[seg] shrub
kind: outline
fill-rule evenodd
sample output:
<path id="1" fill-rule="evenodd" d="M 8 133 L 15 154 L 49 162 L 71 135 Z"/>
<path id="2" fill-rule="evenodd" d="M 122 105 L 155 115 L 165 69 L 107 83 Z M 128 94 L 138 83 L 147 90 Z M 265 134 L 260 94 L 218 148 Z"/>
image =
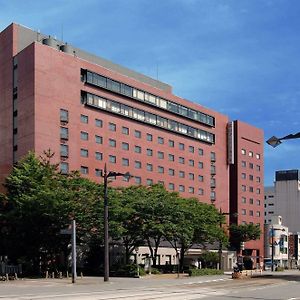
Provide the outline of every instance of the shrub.
<path id="1" fill-rule="evenodd" d="M 189 276 L 196 276 L 213 275 L 220 275 L 224 274 L 222 270 L 212 269 L 208 269 L 204 268 L 202 269 L 189 269 L 188 272 Z"/>
<path id="2" fill-rule="evenodd" d="M 275 268 L 276 269 L 274 270 L 279 272 L 280 271 L 284 271 L 284 267 L 279 267 L 279 266 Z"/>
<path id="3" fill-rule="evenodd" d="M 156 268 L 151 267 L 151 274 L 160 274 L 160 271 Z"/>

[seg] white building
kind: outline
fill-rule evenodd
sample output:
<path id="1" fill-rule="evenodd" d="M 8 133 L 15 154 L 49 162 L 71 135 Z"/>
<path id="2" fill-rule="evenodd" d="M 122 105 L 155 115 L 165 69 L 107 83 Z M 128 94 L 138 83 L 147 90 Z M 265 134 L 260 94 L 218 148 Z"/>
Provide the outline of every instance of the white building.
<path id="1" fill-rule="evenodd" d="M 271 216 L 271 222 L 265 225 L 264 236 L 265 234 L 265 249 L 264 253 L 265 259 L 272 259 L 275 266 L 288 267 L 289 265 L 288 248 L 289 250 L 288 239 L 289 234 L 288 232 L 288 228 L 282 224 L 282 216 Z"/>
<path id="2" fill-rule="evenodd" d="M 275 187 L 265 187 L 264 192 L 264 223 L 266 224 L 271 223 L 271 217 L 274 216 L 274 208 L 275 202 L 274 204 L 275 192 Z"/>

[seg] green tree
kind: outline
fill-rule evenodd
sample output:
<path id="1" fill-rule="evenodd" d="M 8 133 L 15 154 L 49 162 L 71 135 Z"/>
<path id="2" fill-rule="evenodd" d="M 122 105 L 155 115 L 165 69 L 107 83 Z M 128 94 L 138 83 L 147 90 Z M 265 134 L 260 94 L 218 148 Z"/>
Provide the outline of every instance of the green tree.
<path id="1" fill-rule="evenodd" d="M 239 224 L 241 225 L 232 224 L 229 229 L 230 231 L 230 242 L 232 247 L 238 251 L 240 251 L 241 245 L 242 242 L 246 242 L 252 240 L 256 240 L 260 238 L 261 234 L 261 230 L 259 226 L 260 225 L 248 224 Z"/>

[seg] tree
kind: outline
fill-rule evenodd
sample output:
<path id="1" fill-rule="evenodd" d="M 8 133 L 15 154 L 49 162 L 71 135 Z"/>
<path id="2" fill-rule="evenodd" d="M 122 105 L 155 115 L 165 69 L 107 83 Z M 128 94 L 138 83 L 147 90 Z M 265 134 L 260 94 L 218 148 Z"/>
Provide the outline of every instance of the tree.
<path id="1" fill-rule="evenodd" d="M 256 240 L 260 237 L 261 233 L 261 229 L 260 229 L 259 225 L 249 224 L 242 224 L 240 225 L 232 224 L 229 229 L 230 231 L 230 238 L 231 246 L 238 251 L 240 251 L 241 245 L 242 242 L 246 242 L 252 240 Z"/>

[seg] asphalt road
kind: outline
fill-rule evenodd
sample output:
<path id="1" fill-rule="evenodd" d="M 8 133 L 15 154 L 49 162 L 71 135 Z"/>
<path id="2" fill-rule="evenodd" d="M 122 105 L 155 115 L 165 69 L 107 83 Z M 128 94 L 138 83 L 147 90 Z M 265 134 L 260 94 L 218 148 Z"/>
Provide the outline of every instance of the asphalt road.
<path id="1" fill-rule="evenodd" d="M 78 279 L 76 284 L 72 284 L 70 280 L 62 279 L 46 279 L 31 280 L 27 279 L 7 282 L 0 282 L 0 299 L 39 300 L 39 299 L 84 300 L 128 300 L 158 300 L 162 299 L 179 300 L 201 299 L 210 300 L 233 300 L 237 299 L 246 300 L 293 300 L 300 299 L 300 271 L 286 271 L 280 273 L 274 272 L 274 274 L 268 273 L 249 279 L 238 279 L 232 280 L 230 275 L 197 277 L 189 278 L 179 278 L 168 276 L 156 276 L 138 279 L 131 278 L 111 278 L 109 282 L 103 282 L 103 278 L 92 278 L 86 277 L 82 279 Z"/>

